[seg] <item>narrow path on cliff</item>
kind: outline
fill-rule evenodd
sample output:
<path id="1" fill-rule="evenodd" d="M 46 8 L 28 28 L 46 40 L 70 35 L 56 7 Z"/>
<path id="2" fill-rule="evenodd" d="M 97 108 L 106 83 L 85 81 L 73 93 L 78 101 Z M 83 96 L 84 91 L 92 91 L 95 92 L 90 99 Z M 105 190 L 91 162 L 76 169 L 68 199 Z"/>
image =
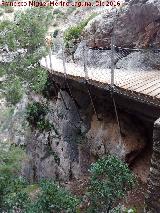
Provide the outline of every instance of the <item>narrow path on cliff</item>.
<path id="1" fill-rule="evenodd" d="M 138 100 L 143 99 L 145 102 L 153 104 L 160 106 L 160 72 L 157 70 L 131 70 L 115 69 L 114 79 L 114 83 L 116 87 L 117 91 L 123 95 L 132 96 L 130 97 L 135 96 Z M 88 80 L 99 87 L 103 87 L 104 88 L 108 86 L 106 85 L 111 85 L 111 70 L 106 68 L 104 69 L 89 67 L 87 70 Z M 48 56 L 40 61 L 41 66 L 49 70 L 52 74 L 57 75 L 64 75 L 65 73 L 64 74 L 63 60 L 58 58 L 55 54 L 50 57 Z M 77 81 L 81 80 L 85 80 L 85 75 L 84 71 L 83 66 L 73 63 L 70 62 L 65 64 L 66 68 L 66 72 L 67 78 L 71 78 Z"/>

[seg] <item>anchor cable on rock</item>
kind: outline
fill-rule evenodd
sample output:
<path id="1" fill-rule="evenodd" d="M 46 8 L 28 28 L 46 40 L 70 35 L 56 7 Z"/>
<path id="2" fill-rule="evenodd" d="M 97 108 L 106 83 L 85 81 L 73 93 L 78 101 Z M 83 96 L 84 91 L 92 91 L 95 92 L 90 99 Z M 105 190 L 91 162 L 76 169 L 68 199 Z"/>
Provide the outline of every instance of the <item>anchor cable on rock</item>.
<path id="1" fill-rule="evenodd" d="M 93 109 L 98 121 L 102 120 L 98 117 L 98 114 L 96 110 L 95 106 L 91 93 L 88 81 L 88 75 L 86 63 L 86 61 L 85 48 L 83 45 L 83 68 L 85 75 L 85 83 L 87 87 L 87 90 L 91 103 Z"/>
<path id="2" fill-rule="evenodd" d="M 122 133 L 120 121 L 117 108 L 116 102 L 114 97 L 115 81 L 114 83 L 115 79 L 115 46 L 116 48 L 115 43 L 115 35 L 114 31 L 116 22 L 117 20 L 117 16 L 116 16 L 113 26 L 113 28 L 111 38 L 111 85 L 110 92 L 113 103 L 113 105 L 115 113 L 117 123 L 118 127 L 118 131 L 120 142 L 121 144 L 122 140 L 122 135 L 123 135 Z"/>
<path id="3" fill-rule="evenodd" d="M 58 90 L 60 95 L 60 99 L 61 98 L 66 110 L 68 110 L 69 109 L 64 99 L 63 95 L 61 91 L 61 87 L 58 85 L 54 79 L 53 77 L 53 79 L 55 84 L 52 86 L 56 89 L 54 90 Z M 52 67 L 51 64 L 52 66 L 51 62 L 52 64 L 51 60 L 51 56 L 52 52 L 50 47 L 49 53 L 50 67 L 51 71 L 52 71 Z M 46 67 L 47 65 L 47 59 L 46 61 Z"/>
<path id="4" fill-rule="evenodd" d="M 69 83 L 67 79 L 66 65 L 65 58 L 64 47 L 62 44 L 62 52 L 63 66 L 64 71 L 65 83 L 67 88 L 69 92 L 69 94 L 71 98 L 75 105 L 77 113 L 79 117 L 81 123 L 83 121 L 81 117 L 81 116 L 78 106 L 77 107 L 77 102 L 72 93 Z"/>
<path id="5" fill-rule="evenodd" d="M 65 100 L 61 91 L 61 87 L 58 85 L 54 79 L 53 77 L 53 79 L 55 84 L 52 86 L 56 89 L 55 90 L 59 91 L 60 97 L 63 103 L 66 110 L 68 111 L 69 109 L 66 102 L 65 101 Z M 52 52 L 50 47 L 49 53 L 50 57 L 49 55 L 50 64 L 50 68 L 52 72 L 51 59 Z M 79 127 L 78 127 L 73 123 L 71 121 L 67 120 L 67 122 L 71 124 L 73 126 L 79 131 Z M 47 59 L 46 61 L 46 67 L 47 65 Z"/>

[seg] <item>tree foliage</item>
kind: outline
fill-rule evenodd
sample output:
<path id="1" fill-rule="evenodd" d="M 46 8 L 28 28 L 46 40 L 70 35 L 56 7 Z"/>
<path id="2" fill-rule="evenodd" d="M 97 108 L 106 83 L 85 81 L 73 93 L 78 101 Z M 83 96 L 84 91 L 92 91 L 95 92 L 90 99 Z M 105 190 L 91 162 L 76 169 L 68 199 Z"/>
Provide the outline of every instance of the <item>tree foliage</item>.
<path id="1" fill-rule="evenodd" d="M 6 200 L 10 199 L 8 196 L 14 195 L 19 192 L 26 186 L 26 182 L 23 179 L 19 178 L 18 177 L 21 167 L 21 162 L 25 157 L 24 151 L 21 148 L 13 146 L 14 145 L 11 146 L 5 142 L 6 143 L 1 142 L 0 145 L 0 163 L 1 161 L 0 168 L 0 211 L 6 207 L 8 201 Z"/>
<path id="2" fill-rule="evenodd" d="M 14 175 L 16 176 L 19 172 L 21 167 L 21 160 L 25 158 L 25 154 L 24 150 L 20 148 L 13 145 L 11 146 L 6 144 L 2 142 L 0 142 L 0 163 L 1 161 L 0 168 L 0 175 L 5 175 L 9 176 Z"/>
<path id="3" fill-rule="evenodd" d="M 40 59 L 47 54 L 47 48 L 44 46 L 46 33 L 48 29 L 49 23 L 51 22 L 52 14 L 51 9 L 47 7 L 43 8 L 35 8 L 33 7 L 28 9 L 24 12 L 20 11 L 21 12 L 16 12 L 15 17 L 13 22 L 7 21 L 2 21 L 0 24 L 0 46 L 6 48 L 7 48 L 8 53 L 11 57 L 11 60 L 8 60 L 8 62 L 2 63 L 1 73 L 3 74 L 5 69 L 5 73 L 7 81 L 5 85 L 6 86 L 10 87 L 11 82 L 8 81 L 16 82 L 18 78 L 22 83 L 27 81 L 29 88 L 38 92 L 42 91 L 47 80 L 47 71 L 40 67 L 39 62 Z M 9 94 L 10 95 L 6 94 L 11 97 L 11 103 L 14 104 L 18 101 L 19 95 L 21 93 L 20 88 L 20 82 L 17 87 L 15 85 L 13 92 L 9 89 Z M 15 92 L 16 89 L 18 96 L 11 94 Z M 10 101 L 10 98 L 7 99 Z M 13 100 L 15 97 L 15 101 Z"/>
<path id="4" fill-rule="evenodd" d="M 1 163 L 0 170 L 0 211 L 5 212 L 13 212 L 36 213 L 42 212 L 46 213 L 55 212 L 59 213 L 64 212 L 73 213 L 78 212 L 80 201 L 77 197 L 73 195 L 68 191 L 51 180 L 43 180 L 34 187 L 34 185 L 29 185 L 29 183 L 21 177 L 18 177 L 17 173 L 23 154 L 20 152 L 24 152 L 20 148 L 14 147 L 4 147 L 2 153 L 0 153 L 0 159 Z M 128 168 L 126 164 L 120 161 L 117 157 L 113 156 L 107 156 L 99 160 L 92 165 L 90 170 L 91 174 L 91 178 L 89 186 L 85 196 L 88 196 L 89 206 L 86 210 L 86 212 L 96 213 L 109 212 L 119 212 L 119 208 L 114 208 L 119 200 L 125 195 L 125 193 L 133 187 L 135 183 L 135 179 L 132 173 Z M 32 199 L 31 192 L 34 191 L 35 196 Z"/>
<path id="5" fill-rule="evenodd" d="M 6 100 L 10 103 L 14 105 L 18 103 L 22 97 L 23 95 L 23 89 L 22 84 L 18 77 L 14 77 L 16 78 L 13 78 L 13 80 L 8 81 L 8 83 L 6 87 Z"/>
<path id="6" fill-rule="evenodd" d="M 47 213 L 54 212 L 59 213 L 63 211 L 63 212 L 74 213 L 76 212 L 76 207 L 78 206 L 79 202 L 79 200 L 70 193 L 63 188 L 58 185 L 52 181 L 46 180 L 45 180 L 40 183 L 40 193 L 37 198 L 37 200 L 32 204 L 30 206 L 27 211 L 29 213 L 33 212 L 36 213 L 43 212 Z"/>
<path id="7" fill-rule="evenodd" d="M 39 183 L 34 185 L 30 185 L 26 180 L 18 175 L 21 164 L 22 159 L 24 159 L 24 152 L 21 148 L 13 146 L 8 146 L 4 143 L 1 142 L 0 157 L 0 163 L 1 161 L 0 168 L 0 212 L 14 212 L 37 213 L 41 212 L 48 213 L 52 212 L 54 209 L 57 213 L 63 211 L 61 210 L 65 210 L 65 212 L 75 212 L 76 207 L 80 203 L 78 199 L 66 190 L 57 184 L 50 180 L 44 180 Z M 34 190 L 38 190 L 37 196 L 33 199 L 31 199 L 31 195 L 30 193 Z"/>
<path id="8" fill-rule="evenodd" d="M 88 195 L 91 204 L 89 210 L 88 208 L 88 212 L 93 212 L 91 213 L 98 212 L 109 212 L 120 198 L 122 198 L 128 190 L 132 189 L 135 183 L 135 178 L 134 176 L 125 163 L 121 162 L 117 157 L 110 155 L 98 160 L 96 163 L 91 166 L 91 181 L 90 186 L 88 190 Z"/>

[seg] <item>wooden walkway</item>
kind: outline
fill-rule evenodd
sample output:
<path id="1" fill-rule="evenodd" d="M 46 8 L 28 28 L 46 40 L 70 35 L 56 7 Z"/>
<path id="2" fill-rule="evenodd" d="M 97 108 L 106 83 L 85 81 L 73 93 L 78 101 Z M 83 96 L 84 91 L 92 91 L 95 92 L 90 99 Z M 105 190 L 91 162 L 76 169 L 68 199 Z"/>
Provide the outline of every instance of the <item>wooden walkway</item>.
<path id="1" fill-rule="evenodd" d="M 127 70 L 115 69 L 115 92 L 128 97 L 135 99 L 140 102 L 144 102 L 150 104 L 160 107 L 160 70 L 142 71 L 131 70 Z M 111 70 L 109 69 L 91 68 L 87 68 L 88 81 L 90 84 L 107 89 L 111 88 L 110 87 L 111 79 Z M 48 56 L 40 61 L 41 66 L 47 69 L 54 74 L 60 76 L 64 76 L 64 72 L 63 61 L 59 59 L 54 55 L 52 55 L 50 60 L 49 56 Z M 79 81 L 85 80 L 86 76 L 83 67 L 74 63 L 66 63 L 66 70 L 67 78 L 72 79 Z M 51 65 L 50 63 L 51 60 Z"/>

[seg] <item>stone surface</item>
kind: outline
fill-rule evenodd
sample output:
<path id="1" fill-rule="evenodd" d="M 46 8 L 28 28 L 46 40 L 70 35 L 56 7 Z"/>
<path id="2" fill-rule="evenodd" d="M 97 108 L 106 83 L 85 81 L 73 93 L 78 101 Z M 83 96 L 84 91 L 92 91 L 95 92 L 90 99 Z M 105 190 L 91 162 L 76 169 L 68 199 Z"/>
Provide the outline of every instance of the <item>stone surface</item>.
<path id="1" fill-rule="evenodd" d="M 94 116 L 93 116 L 91 124 L 91 128 L 87 134 L 87 138 L 88 138 L 91 149 L 91 153 L 96 156 L 101 157 L 107 153 L 113 154 L 117 156 L 121 159 L 126 161 L 129 163 L 136 157 L 145 146 L 145 138 L 141 127 L 137 125 L 127 117 L 125 115 L 121 114 L 119 118 L 121 127 L 122 135 L 123 136 L 120 136 L 119 131 L 119 127 L 115 118 L 111 116 L 105 117 L 104 121 L 97 121 L 96 117 Z"/>
<path id="2" fill-rule="evenodd" d="M 123 134 L 122 141 L 120 141 L 117 122 L 113 113 L 113 108 L 108 107 L 106 115 L 106 108 L 100 111 L 105 110 L 103 118 L 101 121 L 97 121 L 96 117 L 93 113 L 90 101 L 87 94 L 81 91 L 77 88 L 72 89 L 72 98 L 67 91 L 61 90 L 58 94 L 58 98 L 53 101 L 52 99 L 48 101 L 49 112 L 47 117 L 54 127 L 50 132 L 45 131 L 41 132 L 39 130 L 33 129 L 27 141 L 26 147 L 29 160 L 25 163 L 22 174 L 31 180 L 40 180 L 42 177 L 56 179 L 63 181 L 68 181 L 79 178 L 84 175 L 88 174 L 88 170 L 92 162 L 108 153 L 116 155 L 121 159 L 129 163 L 142 151 L 146 144 L 146 140 L 143 127 L 138 124 L 134 121 L 126 114 L 120 113 L 120 120 Z M 98 108 L 101 108 L 100 104 Z M 77 109 L 79 109 L 79 114 L 77 110 Z"/>
<path id="3" fill-rule="evenodd" d="M 11 143 L 15 143 L 17 145 L 25 145 L 27 136 L 30 131 L 30 129 L 26 120 L 26 108 L 29 102 L 28 96 L 25 94 L 21 100 L 15 107 L 12 115 L 10 121 L 9 119 L 7 129 L 9 134 L 8 135 L 8 141 L 9 139 Z"/>
<path id="4" fill-rule="evenodd" d="M 134 52 L 129 54 L 128 56 L 124 57 L 117 62 L 116 67 L 120 69 L 135 70 L 139 71 L 140 70 L 150 70 L 155 69 L 159 70 L 160 68 L 160 53 L 154 53 L 151 51 L 144 51 L 140 52 Z"/>
<path id="5" fill-rule="evenodd" d="M 47 114 L 49 121 L 53 123 L 54 127 L 49 133 L 45 131 L 41 133 L 37 130 L 33 130 L 31 136 L 28 140 L 27 145 L 27 152 L 29 156 L 32 160 L 32 164 L 34 161 L 34 166 L 30 163 L 30 167 L 34 167 L 35 173 L 36 173 L 32 179 L 38 180 L 44 177 L 55 179 L 57 178 L 60 180 L 68 180 L 72 177 L 79 177 L 80 173 L 79 163 L 79 149 L 78 145 L 77 140 L 80 130 L 80 119 L 77 113 L 75 105 L 71 97 L 65 91 L 61 91 L 58 96 L 57 100 L 54 104 L 51 100 L 49 106 L 52 107 L 48 115 Z M 25 165 L 22 172 L 25 176 L 25 172 L 29 166 Z M 68 108 L 68 111 L 65 106 L 65 104 Z"/>
<path id="6" fill-rule="evenodd" d="M 114 31 L 115 39 L 115 45 L 116 47 L 114 56 L 115 62 L 117 68 L 128 69 L 148 70 L 151 69 L 160 69 L 160 53 L 152 50 L 160 48 L 160 5 L 159 0 L 149 1 L 144 0 L 140 1 L 132 0 L 129 4 L 125 4 L 118 13 L 113 8 L 109 13 L 98 15 L 88 23 L 84 30 L 83 34 L 83 38 L 81 42 L 78 46 L 75 52 L 74 57 L 76 63 L 83 65 L 85 61 L 86 66 L 98 67 L 102 69 L 111 67 L 111 37 Z M 129 48 L 131 49 L 136 48 L 140 51 L 132 51 L 122 48 Z"/>
<path id="7" fill-rule="evenodd" d="M 110 68 L 111 66 L 111 50 L 104 50 L 90 49 L 90 48 L 86 46 L 86 43 L 82 41 L 78 46 L 78 47 L 75 52 L 74 57 L 74 61 L 79 64 L 83 66 L 85 61 L 86 66 L 89 67 L 91 66 L 94 67 L 101 69 L 106 68 Z M 115 55 L 115 62 L 117 62 L 123 55 L 120 53 Z"/>
<path id="8" fill-rule="evenodd" d="M 160 21 L 160 11 L 158 5 L 159 0 L 157 0 L 156 3 L 145 3 L 147 4 L 141 3 L 133 4 L 129 6 L 125 6 L 125 7 L 117 16 L 114 10 L 110 13 L 105 15 L 100 15 L 98 16 L 90 22 L 88 24 L 85 29 L 84 34 L 84 38 L 87 42 L 87 45 L 93 48 L 98 47 L 98 48 L 103 47 L 110 47 L 112 31 L 115 25 L 114 31 L 115 37 L 115 45 L 121 47 L 141 47 L 145 48 L 150 46 L 159 47 L 160 39 L 159 35 L 160 33 L 160 27 L 159 29 L 160 24 L 159 19 Z"/>

